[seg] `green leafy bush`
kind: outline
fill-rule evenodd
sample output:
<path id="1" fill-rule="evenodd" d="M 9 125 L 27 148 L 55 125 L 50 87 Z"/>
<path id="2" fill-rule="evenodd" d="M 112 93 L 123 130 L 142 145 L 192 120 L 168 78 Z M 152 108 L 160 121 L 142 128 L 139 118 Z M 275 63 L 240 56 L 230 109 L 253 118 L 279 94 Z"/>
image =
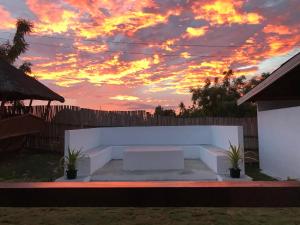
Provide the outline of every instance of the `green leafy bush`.
<path id="1" fill-rule="evenodd" d="M 243 159 L 242 154 L 241 156 L 240 146 L 236 146 L 231 144 L 231 142 L 229 142 L 230 144 L 230 148 L 227 154 L 228 154 L 228 157 L 230 162 L 233 169 L 239 169 L 239 161 Z"/>
<path id="2" fill-rule="evenodd" d="M 82 157 L 82 155 L 81 150 L 72 149 L 71 150 L 69 146 L 68 149 L 68 155 L 64 157 L 63 156 L 64 164 L 67 168 L 67 170 L 71 171 L 72 170 L 76 170 L 76 164 L 78 159 Z"/>

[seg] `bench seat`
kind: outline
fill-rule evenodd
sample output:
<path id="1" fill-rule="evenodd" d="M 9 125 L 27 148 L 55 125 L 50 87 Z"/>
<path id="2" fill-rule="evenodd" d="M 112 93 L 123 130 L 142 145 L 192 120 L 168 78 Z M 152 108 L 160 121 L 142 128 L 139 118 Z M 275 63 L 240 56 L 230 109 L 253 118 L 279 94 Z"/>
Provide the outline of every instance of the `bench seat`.
<path id="1" fill-rule="evenodd" d="M 184 156 L 183 152 L 181 148 L 176 146 L 130 146 L 125 148 L 123 155 L 123 169 L 132 171 L 139 170 L 177 170 L 184 169 Z"/>
<path id="2" fill-rule="evenodd" d="M 83 153 L 85 156 L 78 161 L 78 176 L 88 176 L 92 174 L 97 170 L 101 168 L 112 159 L 123 159 L 123 169 L 131 171 L 138 170 L 165 170 L 184 169 L 184 159 L 201 159 L 214 173 L 221 175 L 228 175 L 230 164 L 227 155 L 227 150 L 211 145 L 204 144 L 202 145 L 162 146 L 99 146 L 95 148 L 87 150 Z M 245 172 L 242 168 L 242 174 Z"/>
<path id="3" fill-rule="evenodd" d="M 77 169 L 78 167 L 78 176 L 88 176 L 95 172 L 97 169 L 101 168 L 107 163 L 111 160 L 111 151 L 112 151 L 110 146 L 98 146 L 98 147 L 87 150 L 82 153 L 83 157 L 78 160 Z"/>
<path id="4" fill-rule="evenodd" d="M 226 150 L 213 145 L 199 145 L 200 149 L 200 159 L 211 169 L 216 173 L 221 175 L 228 174 L 230 165 L 227 154 L 227 152 Z"/>

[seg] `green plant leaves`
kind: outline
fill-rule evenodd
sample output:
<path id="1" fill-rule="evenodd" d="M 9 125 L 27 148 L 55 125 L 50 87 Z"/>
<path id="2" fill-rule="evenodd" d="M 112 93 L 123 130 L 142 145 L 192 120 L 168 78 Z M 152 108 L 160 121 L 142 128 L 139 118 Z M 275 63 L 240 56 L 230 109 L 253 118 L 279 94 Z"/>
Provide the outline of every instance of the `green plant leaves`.
<path id="1" fill-rule="evenodd" d="M 79 158 L 83 156 L 82 155 L 81 150 L 72 149 L 71 150 L 69 146 L 68 149 L 68 155 L 63 158 L 64 160 L 64 162 L 68 170 L 76 170 L 76 163 Z"/>
<path id="2" fill-rule="evenodd" d="M 230 141 L 229 140 L 230 148 L 227 154 L 228 156 L 228 158 L 231 164 L 232 168 L 237 169 L 239 169 L 239 161 L 243 159 L 240 151 L 240 146 L 238 146 L 232 145 Z"/>

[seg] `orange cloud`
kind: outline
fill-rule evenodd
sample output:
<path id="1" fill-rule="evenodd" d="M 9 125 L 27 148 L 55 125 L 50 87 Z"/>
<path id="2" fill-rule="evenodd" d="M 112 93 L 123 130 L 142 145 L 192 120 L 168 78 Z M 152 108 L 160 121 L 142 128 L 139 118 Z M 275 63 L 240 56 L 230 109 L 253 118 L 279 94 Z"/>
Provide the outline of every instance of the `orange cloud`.
<path id="1" fill-rule="evenodd" d="M 269 49 L 264 55 L 264 56 L 268 55 L 267 56 L 271 57 L 275 55 L 283 55 L 287 53 L 296 45 L 300 42 L 300 34 L 296 34 L 298 35 L 295 35 L 291 38 L 286 38 L 286 39 L 274 36 L 267 37 L 267 39 L 266 41 L 269 47 Z"/>
<path id="2" fill-rule="evenodd" d="M 73 46 L 77 49 L 81 51 L 87 52 L 90 53 L 99 53 L 105 51 L 109 50 L 108 49 L 107 45 L 103 44 L 91 43 L 83 43 L 79 41 L 75 41 L 77 42 L 74 42 Z"/>
<path id="3" fill-rule="evenodd" d="M 179 39 L 170 39 L 165 41 L 161 44 L 161 48 L 164 50 L 169 51 L 173 51 L 174 47 L 172 45 L 176 44 L 174 43 Z"/>
<path id="4" fill-rule="evenodd" d="M 121 2 L 113 0 L 93 0 L 92 2 L 89 0 L 64 0 L 67 2 L 72 6 L 83 13 L 88 13 L 91 17 L 95 19 L 98 18 L 102 18 L 118 16 L 124 14 L 125 14 L 130 11 L 141 11 L 146 7 L 154 7 L 156 6 L 154 2 L 155 1 L 149 0 L 138 1 L 132 0 L 124 0 Z"/>
<path id="5" fill-rule="evenodd" d="M 50 61 L 46 63 L 41 63 L 36 66 L 34 71 L 41 79 L 52 80 L 56 80 L 56 84 L 62 86 L 68 86 L 81 81 L 87 80 L 95 85 L 108 84 L 122 85 L 125 82 L 121 79 L 134 74 L 143 73 L 143 71 L 151 67 L 151 65 L 155 63 L 155 59 L 147 58 L 142 59 L 128 62 L 123 62 L 119 60 L 119 55 L 115 55 L 115 56 L 102 62 L 87 61 L 82 61 L 82 62 L 78 60 L 78 55 L 74 54 L 70 54 L 62 57 L 57 57 L 55 61 Z"/>
<path id="6" fill-rule="evenodd" d="M 187 59 L 191 58 L 191 55 L 187 52 L 182 52 L 181 55 L 183 58 Z"/>
<path id="7" fill-rule="evenodd" d="M 110 99 L 124 101 L 134 101 L 139 100 L 139 97 L 134 96 L 122 95 L 116 95 L 118 96 L 110 97 Z"/>
<path id="8" fill-rule="evenodd" d="M 258 65 L 265 59 L 280 55 L 284 55 L 297 48 L 300 43 L 299 29 L 292 19 L 297 16 L 288 17 L 292 10 L 277 17 L 270 16 L 273 11 L 266 7 L 262 17 L 250 1 L 232 0 L 178 1 L 177 5 L 170 1 L 146 0 L 142 1 L 130 0 L 60 0 L 56 1 L 40 0 L 27 0 L 28 9 L 35 15 L 35 38 L 29 38 L 30 47 L 26 56 L 21 59 L 33 61 L 33 72 L 40 79 L 50 83 L 69 99 L 75 99 L 86 107 L 99 106 L 99 102 L 108 109 L 125 109 L 136 103 L 167 104 L 177 104 L 182 99 L 189 103 L 190 97 L 189 88 L 201 86 L 206 77 L 222 76 L 222 72 L 229 67 L 236 71 L 235 76 L 252 75 L 259 71 Z M 0 4 L 0 17 L 3 21 L 0 25 L 0 30 L 14 28 L 15 19 Z M 266 26 L 246 26 L 262 23 Z M 39 41 L 42 45 L 35 45 L 35 41 Z M 107 91 L 106 87 L 114 87 Z M 117 101 L 116 105 L 112 106 Z"/>
<path id="9" fill-rule="evenodd" d="M 214 71 L 215 74 L 217 74 L 221 75 L 222 72 L 228 69 L 228 63 L 224 60 L 220 61 L 214 60 L 210 61 L 205 61 L 200 64 L 198 68 L 205 69 L 207 70 L 205 71 L 210 71 L 210 72 Z M 191 66 L 190 68 L 195 68 L 195 66 Z M 212 75 L 214 74 L 209 74 Z"/>
<path id="10" fill-rule="evenodd" d="M 203 27 L 196 28 L 192 27 L 187 27 L 186 32 L 187 32 L 189 37 L 191 38 L 194 37 L 199 37 L 205 35 L 206 31 L 207 33 L 208 27 L 209 26 L 205 26 Z"/>
<path id="11" fill-rule="evenodd" d="M 147 13 L 140 11 L 129 11 L 122 14 L 111 17 L 102 18 L 100 24 L 91 26 L 89 25 L 78 27 L 79 33 L 80 36 L 88 38 L 95 38 L 102 35 L 108 35 L 106 36 L 112 35 L 116 32 L 120 32 L 125 33 L 130 36 L 134 34 L 138 30 L 149 27 L 153 26 L 160 23 L 166 23 L 169 16 L 172 15 L 177 15 L 181 12 L 178 10 L 170 10 L 164 15 L 159 14 Z"/>
<path id="12" fill-rule="evenodd" d="M 10 13 L 4 9 L 5 8 L 0 5 L 0 21 L 1 21 L 0 25 L 0 29 L 10 29 L 15 28 L 15 23 L 16 23 L 15 19 L 11 17 Z"/>
<path id="13" fill-rule="evenodd" d="M 80 14 L 84 14 L 88 13 L 89 17 L 93 20 L 93 24 L 83 22 L 79 25 L 75 29 L 78 36 L 89 38 L 94 38 L 105 35 L 108 36 L 112 35 L 117 32 L 125 33 L 128 35 L 132 35 L 138 30 L 149 27 L 153 26 L 160 23 L 165 23 L 170 15 L 179 15 L 181 11 L 181 8 L 170 9 L 164 14 L 145 12 L 143 9 L 147 7 L 156 7 L 155 3 L 151 0 L 139 1 L 125 0 L 121 3 L 109 0 L 94 0 L 92 5 L 89 0 L 66 0 L 69 4 L 77 8 L 80 12 Z"/>
<path id="14" fill-rule="evenodd" d="M 73 11 L 64 9 L 62 6 L 57 3 L 45 2 L 42 3 L 38 0 L 27 0 L 27 4 L 30 10 L 37 16 L 38 20 L 35 24 L 35 30 L 36 34 L 45 33 L 49 34 L 54 33 L 63 33 L 69 31 L 67 30 L 75 29 L 76 20 L 78 19 L 78 14 Z"/>
<path id="15" fill-rule="evenodd" d="M 159 57 L 160 59 L 159 55 L 155 54 L 153 58 L 153 64 L 159 64 L 160 62 L 160 61 Z"/>
<path id="16" fill-rule="evenodd" d="M 250 13 L 244 12 L 246 13 L 241 13 L 237 10 L 243 5 L 243 1 L 231 0 L 216 0 L 206 4 L 202 1 L 198 1 L 193 4 L 192 9 L 196 15 L 196 19 L 204 19 L 210 22 L 211 25 L 232 24 L 236 23 L 239 24 L 256 24 L 260 23 L 263 17 L 257 13 L 250 12 Z"/>
<path id="17" fill-rule="evenodd" d="M 264 27 L 263 32 L 268 33 L 273 33 L 281 35 L 287 35 L 291 34 L 295 32 L 297 32 L 297 30 L 296 29 L 292 29 L 289 27 L 282 25 L 278 25 L 268 24 L 268 25 Z"/>

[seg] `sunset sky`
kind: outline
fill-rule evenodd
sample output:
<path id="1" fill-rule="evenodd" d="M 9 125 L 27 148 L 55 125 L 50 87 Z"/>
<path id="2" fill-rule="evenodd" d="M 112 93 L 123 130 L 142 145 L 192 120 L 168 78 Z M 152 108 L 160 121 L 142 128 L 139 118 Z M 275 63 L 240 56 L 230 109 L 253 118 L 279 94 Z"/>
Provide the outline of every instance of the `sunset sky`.
<path id="1" fill-rule="evenodd" d="M 250 0 L 246 1 L 232 0 L 87 0 L 0 0 L 0 42 L 2 43 L 14 36 L 16 18 L 30 19 L 34 24 L 34 32 L 26 39 L 30 45 L 29 51 L 20 59 L 33 62 L 33 74 L 42 82 L 65 97 L 67 104 L 103 110 L 150 110 L 159 104 L 168 108 L 176 108 L 180 101 L 191 105 L 189 88 L 200 86 L 206 77 L 220 76 L 223 71 L 230 68 L 236 71 L 236 75 L 245 75 L 249 77 L 264 72 L 271 72 L 286 60 L 300 51 L 300 0 Z"/>

